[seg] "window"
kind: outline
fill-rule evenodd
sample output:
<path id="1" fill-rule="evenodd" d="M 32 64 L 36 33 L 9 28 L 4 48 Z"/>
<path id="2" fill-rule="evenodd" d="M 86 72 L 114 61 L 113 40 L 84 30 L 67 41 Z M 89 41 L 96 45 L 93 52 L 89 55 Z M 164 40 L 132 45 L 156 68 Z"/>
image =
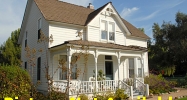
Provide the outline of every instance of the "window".
<path id="1" fill-rule="evenodd" d="M 109 30 L 108 28 L 109 32 L 109 40 L 114 40 L 114 23 L 111 23 L 110 21 L 109 26 Z"/>
<path id="2" fill-rule="evenodd" d="M 107 41 L 107 22 L 105 21 L 101 21 L 101 39 L 106 39 Z"/>
<path id="3" fill-rule="evenodd" d="M 24 66 L 26 71 L 27 67 L 27 62 L 26 61 Z"/>
<path id="4" fill-rule="evenodd" d="M 66 66 L 61 66 L 61 68 L 59 68 L 59 80 L 67 80 L 67 71 L 67 66 L 66 65 L 68 64 L 66 63 L 65 64 L 65 65 Z M 71 79 L 77 79 L 77 64 L 75 63 L 71 65 Z M 67 62 L 67 56 L 65 55 L 60 55 L 59 61 L 60 59 L 60 61 L 65 60 L 65 63 L 66 61 Z M 72 56 L 71 60 L 74 61 L 75 60 L 77 56 Z M 65 69 L 62 67 L 66 67 Z M 60 63 L 59 63 L 60 65 L 62 64 Z"/>
<path id="5" fill-rule="evenodd" d="M 37 60 L 37 80 L 40 80 L 41 76 L 41 58 L 40 56 Z"/>
<path id="6" fill-rule="evenodd" d="M 106 41 L 110 40 L 108 41 L 114 41 L 115 37 L 115 23 L 111 22 L 109 22 L 102 20 L 101 23 L 101 39 L 104 40 L 108 40 Z"/>
<path id="7" fill-rule="evenodd" d="M 77 79 L 77 64 L 75 64 L 73 65 L 71 71 L 72 69 L 71 75 L 72 80 L 73 79 Z"/>
<path id="8" fill-rule="evenodd" d="M 41 17 L 38 21 L 38 39 L 40 39 L 40 38 L 41 32 L 40 34 L 41 28 L 41 23 L 42 25 L 41 21 Z"/>
<path id="9" fill-rule="evenodd" d="M 64 68 L 62 68 L 67 66 L 65 65 L 66 66 L 62 66 L 62 62 L 63 63 L 67 62 L 67 56 L 65 55 L 60 55 L 59 58 L 59 63 L 61 66 L 61 68 L 59 68 L 59 80 L 66 80 L 67 78 L 67 70 Z"/>
<path id="10" fill-rule="evenodd" d="M 25 43 L 25 48 L 27 45 L 27 30 L 26 32 Z"/>
<path id="11" fill-rule="evenodd" d="M 135 59 L 131 58 L 129 60 L 129 78 L 134 78 L 134 60 Z"/>
<path id="12" fill-rule="evenodd" d="M 112 60 L 112 56 L 107 56 L 106 54 L 105 59 L 106 60 Z"/>

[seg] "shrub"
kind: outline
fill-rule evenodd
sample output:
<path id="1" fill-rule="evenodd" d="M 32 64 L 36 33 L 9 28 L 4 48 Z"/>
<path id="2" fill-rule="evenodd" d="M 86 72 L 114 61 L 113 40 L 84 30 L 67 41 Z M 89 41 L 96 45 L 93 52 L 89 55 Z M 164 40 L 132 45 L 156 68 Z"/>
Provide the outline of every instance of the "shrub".
<path id="1" fill-rule="evenodd" d="M 30 78 L 27 72 L 19 67 L 15 66 L 0 66 L 0 98 L 9 97 L 15 98 L 13 97 L 18 96 L 20 98 L 27 99 L 25 98 L 30 98 L 31 82 Z"/>
<path id="2" fill-rule="evenodd" d="M 79 95 L 80 100 L 88 100 L 88 96 L 84 94 L 80 94 L 82 95 Z"/>
<path id="3" fill-rule="evenodd" d="M 66 93 L 64 93 L 56 91 L 51 91 L 53 92 L 49 92 L 47 95 L 49 100 L 67 100 L 67 96 Z M 44 99 L 43 98 L 43 100 L 44 100 Z"/>
<path id="4" fill-rule="evenodd" d="M 115 93 L 115 98 L 118 99 L 116 98 L 126 99 L 128 97 L 127 94 L 123 93 L 126 91 L 122 89 L 117 89 Z"/>
<path id="5" fill-rule="evenodd" d="M 164 93 L 173 91 L 176 84 L 176 82 L 172 81 L 168 81 L 163 78 L 162 75 L 158 75 L 150 74 L 149 77 L 145 77 L 145 84 L 149 84 L 149 90 L 150 88 L 149 92 L 155 94 Z"/>

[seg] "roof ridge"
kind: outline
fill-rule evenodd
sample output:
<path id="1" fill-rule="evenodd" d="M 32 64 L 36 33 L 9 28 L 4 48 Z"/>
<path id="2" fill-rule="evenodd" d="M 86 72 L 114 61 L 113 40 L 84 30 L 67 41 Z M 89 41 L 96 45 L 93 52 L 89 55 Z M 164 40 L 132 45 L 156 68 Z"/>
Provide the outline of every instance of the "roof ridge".
<path id="1" fill-rule="evenodd" d="M 67 2 L 59 0 L 56 0 L 57 2 L 69 4 L 75 6 L 81 7 L 86 9 L 95 10 L 93 9 L 92 9 L 79 5 Z"/>

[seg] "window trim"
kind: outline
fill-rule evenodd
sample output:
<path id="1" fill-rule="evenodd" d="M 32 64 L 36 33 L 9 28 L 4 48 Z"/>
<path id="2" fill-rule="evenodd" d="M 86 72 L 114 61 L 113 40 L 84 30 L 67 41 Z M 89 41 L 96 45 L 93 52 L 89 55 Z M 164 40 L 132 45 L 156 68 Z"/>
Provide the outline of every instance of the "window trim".
<path id="1" fill-rule="evenodd" d="M 100 34 L 99 35 L 100 41 L 104 42 L 108 42 L 115 43 L 116 41 L 116 23 L 114 21 L 106 19 L 100 18 L 100 24 L 99 22 L 100 27 L 99 25 L 100 28 L 100 33 L 99 31 Z M 107 39 L 102 39 L 102 35 L 101 37 L 102 32 L 101 31 L 102 31 L 101 26 L 102 21 L 106 21 L 107 25 L 106 24 L 107 32 Z M 109 27 L 108 29 L 109 23 L 113 23 L 114 25 L 114 40 L 110 40 L 109 37 Z"/>
<path id="2" fill-rule="evenodd" d="M 38 37 L 38 41 L 41 38 L 41 36 L 40 37 L 41 34 L 40 32 L 42 27 L 42 18 L 40 18 L 37 20 L 37 33 L 38 33 L 38 36 L 37 37 Z M 40 25 L 39 25 L 39 20 L 40 20 Z M 39 27 L 40 26 L 40 27 Z"/>

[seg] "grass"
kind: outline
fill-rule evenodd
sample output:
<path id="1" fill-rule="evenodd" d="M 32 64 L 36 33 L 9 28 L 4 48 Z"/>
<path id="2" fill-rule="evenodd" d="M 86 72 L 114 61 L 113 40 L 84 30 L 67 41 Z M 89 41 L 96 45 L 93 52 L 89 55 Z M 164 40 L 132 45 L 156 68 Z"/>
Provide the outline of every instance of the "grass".
<path id="1" fill-rule="evenodd" d="M 183 98 L 177 100 L 187 100 L 187 97 Z"/>

